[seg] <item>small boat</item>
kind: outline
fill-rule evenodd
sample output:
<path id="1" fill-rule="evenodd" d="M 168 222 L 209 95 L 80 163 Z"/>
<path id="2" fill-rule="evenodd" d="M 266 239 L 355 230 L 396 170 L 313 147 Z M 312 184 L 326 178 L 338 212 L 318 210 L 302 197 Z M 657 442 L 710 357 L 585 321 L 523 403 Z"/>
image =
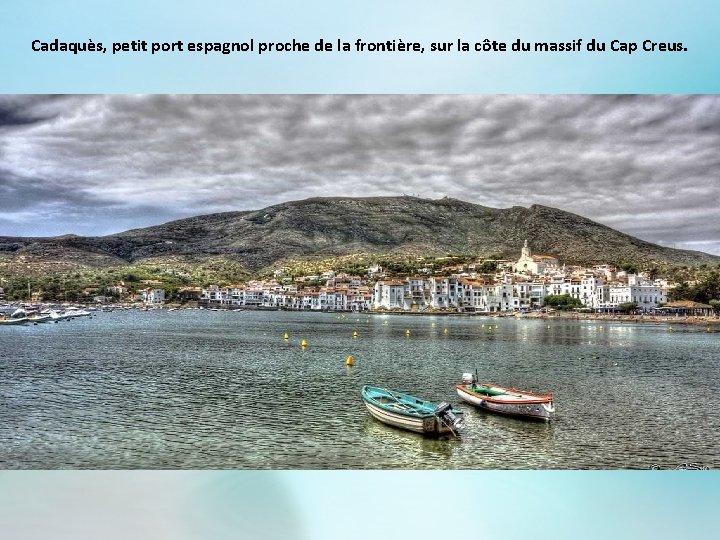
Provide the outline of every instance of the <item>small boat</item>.
<path id="1" fill-rule="evenodd" d="M 470 373 L 463 373 L 463 383 L 456 385 L 458 395 L 465 401 L 480 408 L 493 412 L 525 418 L 547 421 L 551 420 L 555 412 L 552 393 L 542 394 L 536 394 L 494 384 L 479 384 L 476 377 Z"/>
<path id="2" fill-rule="evenodd" d="M 28 317 L 27 318 L 28 322 L 35 324 L 47 322 L 51 320 L 51 316 L 48 314 L 37 314 L 37 313 Z"/>
<path id="3" fill-rule="evenodd" d="M 27 317 L 19 317 L 15 318 L 10 318 L 0 319 L 0 325 L 21 325 L 25 324 L 29 322 Z"/>
<path id="4" fill-rule="evenodd" d="M 82 317 L 91 316 L 91 313 L 82 309 L 74 308 L 70 308 L 59 316 L 63 319 L 73 319 L 78 317 Z"/>
<path id="5" fill-rule="evenodd" d="M 437 405 L 431 402 L 422 400 L 414 396 L 391 391 L 386 389 L 367 385 L 362 388 L 362 397 L 367 409 L 372 416 L 385 424 L 423 434 L 430 435 L 452 434 L 457 435 L 456 431 L 462 427 L 462 420 L 456 416 L 461 412 L 454 410 L 450 404 L 443 402 Z"/>
<path id="6" fill-rule="evenodd" d="M 59 311 L 54 310 L 50 310 L 46 313 L 42 313 L 48 317 L 48 318 L 46 322 L 52 322 L 56 323 L 64 319 L 63 315 L 58 312 Z"/>

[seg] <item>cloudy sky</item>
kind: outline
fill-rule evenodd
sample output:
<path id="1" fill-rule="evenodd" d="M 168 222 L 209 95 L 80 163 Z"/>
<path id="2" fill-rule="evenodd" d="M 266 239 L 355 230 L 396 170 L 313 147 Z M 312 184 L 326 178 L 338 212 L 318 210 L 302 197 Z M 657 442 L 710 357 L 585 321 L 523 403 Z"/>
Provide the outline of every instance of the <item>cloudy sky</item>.
<path id="1" fill-rule="evenodd" d="M 663 245 L 720 254 L 720 96 L 362 96 L 242 95 L 220 96 L 16 96 L 0 95 L 0 235 L 42 236 L 66 234 L 101 235 L 156 224 L 182 217 L 222 211 L 257 209 L 280 202 L 318 196 L 415 195 L 430 198 L 448 196 L 492 207 L 527 206 L 536 203 L 571 211 L 649 241 Z"/>

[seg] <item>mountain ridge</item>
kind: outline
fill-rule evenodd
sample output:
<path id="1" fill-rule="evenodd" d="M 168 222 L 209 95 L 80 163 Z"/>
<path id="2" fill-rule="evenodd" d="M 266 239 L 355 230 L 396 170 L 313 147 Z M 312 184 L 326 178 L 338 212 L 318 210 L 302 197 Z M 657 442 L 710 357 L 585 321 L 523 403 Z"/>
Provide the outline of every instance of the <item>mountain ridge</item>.
<path id="1" fill-rule="evenodd" d="M 30 257 L 34 260 L 69 261 L 90 266 L 121 265 L 161 257 L 178 257 L 188 260 L 221 257 L 235 260 L 253 272 L 289 259 L 334 257 L 357 253 L 384 255 L 442 255 L 450 253 L 466 253 L 484 257 L 516 258 L 526 238 L 533 252 L 552 255 L 564 262 L 574 264 L 633 262 L 690 265 L 720 263 L 720 256 L 659 246 L 608 227 L 577 214 L 538 204 L 501 209 L 488 207 L 453 198 L 431 199 L 403 196 L 399 197 L 317 197 L 280 203 L 256 210 L 237 211 L 200 215 L 104 236 L 87 237 L 72 235 L 53 237 L 0 237 L 0 258 Z"/>

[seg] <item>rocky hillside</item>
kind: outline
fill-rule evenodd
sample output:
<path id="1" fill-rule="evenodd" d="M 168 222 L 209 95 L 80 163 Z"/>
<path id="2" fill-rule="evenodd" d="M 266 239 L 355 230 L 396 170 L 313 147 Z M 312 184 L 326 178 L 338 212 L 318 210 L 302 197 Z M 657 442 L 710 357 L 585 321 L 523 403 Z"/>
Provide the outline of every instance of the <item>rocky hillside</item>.
<path id="1" fill-rule="evenodd" d="M 254 211 L 205 215 L 103 237 L 10 238 L 0 236 L 0 257 L 6 261 L 27 259 L 102 267 L 167 257 L 191 260 L 219 257 L 236 261 L 249 270 L 256 270 L 288 259 L 323 258 L 347 255 L 352 253 L 439 255 L 458 253 L 517 258 L 524 240 L 528 239 L 534 253 L 551 254 L 568 263 L 616 262 L 631 261 L 640 264 L 650 263 L 691 265 L 705 263 L 720 264 L 720 257 L 697 252 L 665 248 L 633 237 L 574 214 L 538 205 L 496 209 L 447 198 L 432 200 L 409 197 L 379 197 L 375 198 L 318 198 L 289 202 Z"/>

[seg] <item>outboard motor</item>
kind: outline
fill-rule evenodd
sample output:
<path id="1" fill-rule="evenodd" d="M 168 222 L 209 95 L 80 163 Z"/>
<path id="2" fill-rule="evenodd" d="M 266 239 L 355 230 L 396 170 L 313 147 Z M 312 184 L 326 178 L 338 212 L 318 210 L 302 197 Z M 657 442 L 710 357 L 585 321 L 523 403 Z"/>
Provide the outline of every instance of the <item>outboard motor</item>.
<path id="1" fill-rule="evenodd" d="M 452 410 L 452 406 L 446 402 L 442 402 L 435 408 L 434 413 L 444 424 L 452 429 L 461 429 L 463 426 L 463 420 L 456 415 Z"/>

